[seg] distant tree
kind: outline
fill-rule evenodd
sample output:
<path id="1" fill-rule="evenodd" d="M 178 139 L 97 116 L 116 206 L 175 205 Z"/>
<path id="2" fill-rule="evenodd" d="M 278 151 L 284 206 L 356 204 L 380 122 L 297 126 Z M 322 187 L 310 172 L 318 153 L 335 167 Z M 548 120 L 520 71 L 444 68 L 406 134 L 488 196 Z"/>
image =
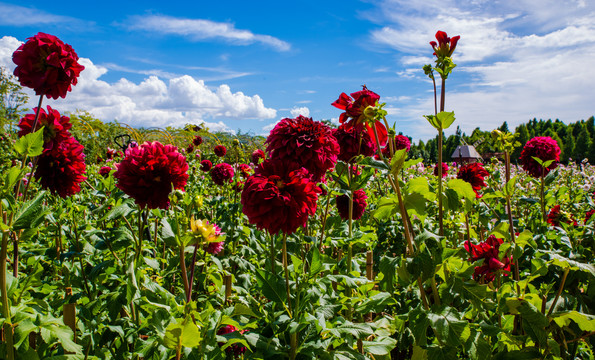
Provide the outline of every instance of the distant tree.
<path id="1" fill-rule="evenodd" d="M 573 159 L 577 161 L 581 161 L 585 158 L 588 158 L 591 144 L 591 139 L 587 130 L 582 126 L 576 126 L 582 129 L 579 134 L 576 140 L 575 148 L 573 154 Z"/>
<path id="2" fill-rule="evenodd" d="M 506 121 L 502 122 L 504 123 L 497 129 L 503 132 L 509 132 L 509 130 L 508 125 Z"/>
<path id="3" fill-rule="evenodd" d="M 0 129 L 6 131 L 5 127 L 14 124 L 19 121 L 25 110 L 26 110 L 24 106 L 28 101 L 28 96 L 23 92 L 22 88 L 18 83 L 15 77 L 11 74 L 4 67 L 0 67 Z"/>
<path id="4" fill-rule="evenodd" d="M 572 132 L 568 131 L 565 138 L 564 139 L 564 144 L 562 153 L 560 158 L 563 163 L 567 162 L 570 157 L 571 159 L 574 153 L 575 143 L 575 141 L 574 136 L 572 136 Z"/>

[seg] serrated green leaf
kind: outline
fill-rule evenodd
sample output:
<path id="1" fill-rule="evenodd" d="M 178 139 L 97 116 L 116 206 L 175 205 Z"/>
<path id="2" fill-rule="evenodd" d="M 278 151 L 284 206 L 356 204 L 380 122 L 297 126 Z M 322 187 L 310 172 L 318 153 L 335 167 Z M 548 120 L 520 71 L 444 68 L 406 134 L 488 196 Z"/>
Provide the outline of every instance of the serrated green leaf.
<path id="1" fill-rule="evenodd" d="M 46 191 L 42 191 L 37 194 L 35 198 L 29 201 L 22 206 L 17 213 L 14 220 L 13 225 L 14 230 L 27 229 L 38 226 L 40 222 L 40 215 L 42 216 L 46 215 L 44 211 L 42 211 L 44 198 Z"/>
<path id="2" fill-rule="evenodd" d="M 407 156 L 407 152 L 406 149 L 402 149 L 395 151 L 395 152 L 392 159 L 391 160 L 391 174 L 397 178 L 398 174 L 403 167 L 405 160 Z"/>
<path id="3" fill-rule="evenodd" d="M 285 282 L 277 274 L 273 274 L 264 270 L 257 269 L 255 274 L 259 289 L 260 289 L 265 297 L 273 302 L 282 303 L 286 300 Z"/>
<path id="4" fill-rule="evenodd" d="M 571 321 L 575 322 L 582 331 L 589 332 L 595 332 L 595 316 L 588 314 L 581 313 L 576 311 L 567 311 L 553 314 L 551 319 L 560 327 L 566 327 L 570 326 Z"/>
<path id="5" fill-rule="evenodd" d="M 390 354 L 391 350 L 395 348 L 397 342 L 395 339 L 388 337 L 379 337 L 374 339 L 374 341 L 362 341 L 363 347 L 365 351 L 371 354 L 376 355 L 386 355 Z"/>
<path id="6" fill-rule="evenodd" d="M 554 253 L 550 251 L 543 251 L 549 255 L 550 259 L 549 263 L 563 268 L 564 269 L 570 268 L 570 270 L 577 270 L 591 274 L 593 276 L 595 276 L 595 265 L 591 264 L 582 263 L 562 256 L 558 254 Z"/>
<path id="7" fill-rule="evenodd" d="M 15 142 L 14 147 L 17 152 L 22 155 L 26 155 L 32 157 L 38 156 L 43 152 L 44 148 L 44 128 L 43 126 L 34 133 L 30 133 L 25 135 L 21 137 Z"/>
<path id="8" fill-rule="evenodd" d="M 452 124 L 455 120 L 454 110 L 453 112 L 448 112 L 444 111 L 442 112 L 441 112 L 436 115 L 437 121 L 437 122 L 441 127 L 444 130 L 448 129 Z"/>

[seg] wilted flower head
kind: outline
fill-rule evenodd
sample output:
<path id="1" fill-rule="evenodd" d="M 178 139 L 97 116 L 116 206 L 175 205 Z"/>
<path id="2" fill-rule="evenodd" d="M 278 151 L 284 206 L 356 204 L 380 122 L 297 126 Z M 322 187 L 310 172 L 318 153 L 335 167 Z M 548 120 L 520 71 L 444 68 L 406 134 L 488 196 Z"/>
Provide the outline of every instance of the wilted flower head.
<path id="1" fill-rule="evenodd" d="M 209 160 L 205 159 L 201 161 L 201 163 L 200 170 L 204 172 L 208 172 L 210 171 L 212 167 L 212 162 Z"/>
<path id="2" fill-rule="evenodd" d="M 225 163 L 221 163 L 216 165 L 210 172 L 211 178 L 215 184 L 219 185 L 223 185 L 226 183 L 231 183 L 233 179 L 235 173 L 233 167 L 229 164 Z"/>
<path id="3" fill-rule="evenodd" d="M 355 220 L 360 219 L 363 215 L 367 206 L 367 201 L 366 203 L 367 196 L 363 189 L 358 189 L 353 192 L 353 208 L 352 219 Z M 349 220 L 349 195 L 345 194 L 336 197 L 336 203 L 337 207 L 340 217 L 344 220 Z"/>
<path id="4" fill-rule="evenodd" d="M 259 149 L 257 149 L 253 151 L 251 155 L 251 161 L 254 165 L 258 165 L 260 162 L 260 160 L 264 160 L 266 156 L 263 150 Z"/>
<path id="5" fill-rule="evenodd" d="M 83 146 L 77 142 L 74 138 L 70 137 L 61 142 L 50 150 L 43 152 L 39 157 L 35 174 L 35 178 L 39 179 L 42 188 L 49 190 L 63 198 L 70 196 L 77 193 L 81 190 L 80 185 L 85 179 L 86 166 L 84 161 Z"/>
<path id="6" fill-rule="evenodd" d="M 547 219 L 547 223 L 551 225 L 559 228 L 562 222 L 569 224 L 573 224 L 575 226 L 579 225 L 576 220 L 572 219 L 571 215 L 561 210 L 561 205 L 557 205 L 552 208 L 548 214 Z"/>
<path id="7" fill-rule="evenodd" d="M 561 151 L 556 141 L 550 137 L 535 137 L 528 141 L 523 148 L 519 159 L 524 170 L 534 177 L 539 178 L 548 174 L 550 170 L 555 169 L 558 165 Z M 554 160 L 545 170 L 539 163 L 532 158 L 537 157 L 543 162 Z"/>
<path id="8" fill-rule="evenodd" d="M 44 150 L 50 150 L 59 143 L 71 137 L 71 135 L 69 131 L 72 126 L 69 117 L 63 116 L 56 110 L 53 109 L 49 106 L 47 106 L 47 112 L 42 108 L 39 109 L 39 116 L 35 131 L 37 131 L 44 125 Z M 17 136 L 21 137 L 32 132 L 32 128 L 34 124 L 36 108 L 33 108 L 34 113 L 25 115 L 20 121 L 18 125 L 20 129 Z"/>
<path id="9" fill-rule="evenodd" d="M 337 108 L 346 111 L 340 115 L 339 120 L 341 124 L 345 123 L 347 128 L 352 127 L 357 124 L 363 124 L 366 128 L 370 137 L 375 140 L 374 127 L 378 134 L 379 141 L 381 146 L 385 146 L 387 139 L 387 131 L 385 127 L 382 123 L 376 121 L 372 125 L 368 124 L 365 111 L 369 107 L 375 107 L 380 99 L 379 95 L 371 91 L 364 85 L 362 90 L 357 92 L 351 93 L 351 97 L 345 93 L 341 93 L 340 97 L 334 102 L 331 105 Z"/>
<path id="10" fill-rule="evenodd" d="M 474 262 L 479 260 L 484 259 L 483 265 L 476 267 L 473 276 L 474 279 L 483 283 L 488 283 L 494 280 L 496 272 L 500 270 L 509 271 L 512 259 L 511 255 L 502 259 L 499 258 L 499 247 L 503 242 L 503 240 L 495 237 L 494 235 L 490 235 L 485 241 L 477 245 L 471 244 L 469 241 L 465 242 L 464 247 L 471 255 L 469 260 Z"/>
<path id="11" fill-rule="evenodd" d="M 226 147 L 222 145 L 218 145 L 214 147 L 214 152 L 218 157 L 222 157 L 226 155 L 227 151 Z"/>
<path id="12" fill-rule="evenodd" d="M 438 43 L 431 41 L 430 44 L 434 50 L 434 55 L 440 58 L 443 57 L 450 57 L 454 51 L 456 47 L 457 43 L 461 36 L 456 36 L 449 38 L 446 33 L 442 31 L 438 31 L 435 36 L 438 41 Z"/>
<path id="13" fill-rule="evenodd" d="M 338 128 L 334 129 L 332 133 L 336 139 L 340 147 L 340 151 L 338 157 L 339 160 L 346 162 L 351 162 L 357 155 L 372 156 L 376 151 L 376 145 L 374 141 L 367 132 L 362 124 L 361 124 L 347 128 L 345 124 L 341 124 Z"/>
<path id="14" fill-rule="evenodd" d="M 311 175 L 314 181 L 317 181 L 323 177 L 327 170 L 332 169 L 335 165 L 340 149 L 336 139 L 333 137 L 331 128 L 321 122 L 316 121 L 300 115 L 294 119 L 286 118 L 281 120 L 272 130 L 266 141 L 267 147 L 266 149 L 271 158 L 295 162 L 304 167 Z"/>
<path id="15" fill-rule="evenodd" d="M 76 85 L 78 76 L 85 67 L 78 63 L 78 56 L 70 45 L 64 43 L 55 36 L 39 32 L 38 34 L 30 38 L 15 51 L 12 56 L 13 62 L 17 65 L 14 71 L 14 75 L 18 78 L 21 85 L 27 87 L 34 89 L 37 95 L 45 95 L 49 98 L 57 99 L 59 97 L 65 98 L 67 92 L 71 90 L 72 85 Z"/>
<path id="16" fill-rule="evenodd" d="M 470 163 L 460 167 L 456 177 L 470 183 L 477 197 L 480 197 L 478 191 L 487 185 L 485 184 L 484 178 L 490 175 L 480 163 Z"/>
<path id="17" fill-rule="evenodd" d="M 257 167 L 254 174 L 245 183 L 241 198 L 242 210 L 247 216 L 251 224 L 255 224 L 258 229 L 267 231 L 273 235 L 281 231 L 287 234 L 295 232 L 298 227 L 305 225 L 309 215 L 313 215 L 316 210 L 318 194 L 322 191 L 311 179 L 307 171 L 295 162 L 272 159 L 267 159 Z"/>
<path id="18" fill-rule="evenodd" d="M 178 152 L 176 147 L 172 145 L 164 145 L 158 142 L 147 142 L 134 147 L 130 147 L 126 150 L 125 157 L 120 163 L 116 165 L 117 169 L 113 176 L 118 180 L 116 186 L 129 196 L 135 199 L 136 203 L 142 208 L 147 207 L 153 209 L 157 208 L 166 209 L 169 205 L 169 195 L 173 189 L 184 189 L 188 178 L 188 165 L 184 156 Z"/>

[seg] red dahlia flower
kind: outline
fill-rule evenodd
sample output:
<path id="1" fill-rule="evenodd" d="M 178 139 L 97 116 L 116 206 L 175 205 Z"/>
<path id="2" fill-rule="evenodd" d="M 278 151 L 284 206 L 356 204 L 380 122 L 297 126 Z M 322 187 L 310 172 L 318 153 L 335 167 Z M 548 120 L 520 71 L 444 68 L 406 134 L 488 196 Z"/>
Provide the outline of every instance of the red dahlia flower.
<path id="1" fill-rule="evenodd" d="M 158 142 L 146 142 L 141 145 L 131 146 L 126 150 L 125 157 L 120 163 L 116 164 L 117 170 L 113 175 L 118 181 L 116 186 L 129 196 L 142 208 L 147 207 L 151 209 L 159 208 L 167 209 L 169 205 L 169 195 L 173 189 L 184 189 L 188 178 L 188 165 L 184 156 L 178 152 L 176 147 L 172 145 L 164 145 Z"/>
<path id="2" fill-rule="evenodd" d="M 214 153 L 219 157 L 223 157 L 226 155 L 227 151 L 226 147 L 222 145 L 218 145 L 214 147 Z"/>
<path id="3" fill-rule="evenodd" d="M 364 126 L 360 124 L 348 128 L 342 123 L 337 129 L 333 129 L 332 134 L 336 139 L 340 147 L 340 151 L 338 157 L 338 159 L 345 162 L 349 162 L 353 160 L 353 158 L 359 155 L 372 156 L 376 151 L 376 144 L 370 136 L 368 132 L 364 131 Z"/>
<path id="4" fill-rule="evenodd" d="M 552 208 L 548 214 L 547 221 L 551 226 L 560 227 L 562 221 L 563 222 L 569 224 L 573 224 L 574 226 L 578 226 L 577 221 L 572 219 L 570 215 L 565 212 L 561 211 L 560 205 L 557 205 Z"/>
<path id="5" fill-rule="evenodd" d="M 108 147 L 106 153 L 106 158 L 109 160 L 113 159 L 114 157 L 118 155 L 116 150 Z"/>
<path id="6" fill-rule="evenodd" d="M 449 38 L 446 33 L 442 31 L 438 31 L 435 36 L 438 41 L 438 43 L 431 41 L 430 44 L 434 50 L 434 55 L 440 58 L 445 57 L 450 57 L 454 51 L 456 47 L 457 43 L 461 36 L 456 36 L 452 38 Z"/>
<path id="7" fill-rule="evenodd" d="M 225 349 L 225 351 L 229 353 L 233 353 L 235 356 L 239 356 L 244 353 L 245 353 L 246 349 L 247 348 L 239 343 L 235 343 Z M 231 325 L 224 325 L 217 331 L 217 335 L 223 335 L 235 332 L 237 331 L 237 328 Z M 219 343 L 219 346 L 223 346 L 225 344 L 223 343 Z M 243 331 L 245 330 L 239 332 L 243 334 L 246 331 Z"/>
<path id="8" fill-rule="evenodd" d="M 200 170 L 204 172 L 209 172 L 212 168 L 212 162 L 209 160 L 206 159 L 201 161 L 201 165 Z"/>
<path id="9" fill-rule="evenodd" d="M 588 210 L 585 216 L 584 222 L 586 225 L 595 213 L 595 209 Z"/>
<path id="10" fill-rule="evenodd" d="M 442 165 L 442 176 L 443 178 L 447 176 L 449 168 L 447 164 L 443 162 Z M 434 167 L 433 174 L 436 176 L 438 176 L 438 169 L 437 165 Z"/>
<path id="11" fill-rule="evenodd" d="M 367 206 L 367 201 L 366 203 L 367 196 L 362 188 L 353 192 L 353 208 L 352 219 L 355 220 L 360 219 L 363 215 Z M 340 216 L 343 220 L 349 220 L 349 197 L 346 193 L 345 195 L 337 196 L 336 201 L 337 208 Z"/>
<path id="12" fill-rule="evenodd" d="M 267 147 L 266 149 L 271 158 L 287 161 L 293 161 L 304 167 L 311 175 L 315 182 L 320 180 L 328 170 L 334 168 L 340 149 L 337 140 L 333 137 L 331 128 L 321 122 L 315 121 L 311 119 L 300 115 L 294 119 L 286 118 L 281 120 L 270 133 L 266 141 Z"/>
<path id="13" fill-rule="evenodd" d="M 470 163 L 460 167 L 457 176 L 457 178 L 465 181 L 472 185 L 472 187 L 478 198 L 480 197 L 478 191 L 487 185 L 484 180 L 485 177 L 490 175 L 480 163 Z"/>
<path id="14" fill-rule="evenodd" d="M 211 177 L 214 183 L 218 185 L 223 185 L 226 183 L 231 183 L 233 179 L 235 173 L 233 167 L 229 164 L 225 163 L 221 163 L 216 165 L 210 172 Z"/>
<path id="15" fill-rule="evenodd" d="M 484 258 L 484 262 L 482 266 L 475 267 L 473 278 L 477 281 L 488 283 L 494 280 L 496 271 L 501 270 L 510 271 L 510 268 L 512 257 L 510 256 L 499 259 L 499 247 L 503 242 L 503 240 L 495 237 L 494 235 L 490 235 L 485 241 L 477 245 L 473 245 L 469 241 L 465 242 L 465 248 L 471 255 L 469 260 L 474 262 Z"/>
<path id="16" fill-rule="evenodd" d="M 17 65 L 14 71 L 14 75 L 18 78 L 21 85 L 27 87 L 34 89 L 37 95 L 45 95 L 49 98 L 65 97 L 67 92 L 70 91 L 72 86 L 77 84 L 77 78 L 84 67 L 77 62 L 79 58 L 71 46 L 62 42 L 61 40 L 54 36 L 40 32 L 36 35 L 30 38 L 15 51 L 12 56 L 13 62 Z"/>
<path id="17" fill-rule="evenodd" d="M 409 138 L 403 135 L 396 135 L 394 138 L 395 149 L 393 150 L 397 151 L 405 148 L 407 153 L 408 151 L 409 153 L 411 144 Z M 390 157 L 390 145 L 388 142 L 387 144 L 382 150 L 382 154 L 386 157 Z"/>
<path id="18" fill-rule="evenodd" d="M 252 174 L 253 170 L 249 165 L 245 164 L 239 164 L 238 168 L 241 176 L 244 178 L 247 178 Z"/>
<path id="19" fill-rule="evenodd" d="M 112 168 L 108 166 L 102 166 L 99 171 L 99 173 L 102 177 L 106 178 L 108 177 L 110 172 L 111 172 Z"/>
<path id="20" fill-rule="evenodd" d="M 539 178 L 546 175 L 550 172 L 549 171 L 556 168 L 560 159 L 560 155 L 561 151 L 556 141 L 549 137 L 535 137 L 528 141 L 523 148 L 519 160 L 524 170 L 528 172 L 532 177 Z M 538 162 L 533 159 L 533 157 L 537 157 L 543 162 L 554 160 L 545 170 Z"/>
<path id="21" fill-rule="evenodd" d="M 371 127 L 367 122 L 365 110 L 368 106 L 376 106 L 380 98 L 379 95 L 371 91 L 364 85 L 362 90 L 351 94 L 351 97 L 344 93 L 341 93 L 340 98 L 331 104 L 331 105 L 346 112 L 341 114 L 339 120 L 341 124 L 345 123 L 348 129 L 356 124 L 364 124 L 371 138 L 375 140 L 374 127 L 377 130 L 380 146 L 386 145 L 387 139 L 387 131 L 384 125 L 376 120 Z"/>
<path id="22" fill-rule="evenodd" d="M 260 162 L 260 160 L 264 160 L 266 156 L 263 150 L 259 149 L 257 149 L 253 151 L 251 155 L 251 161 L 254 165 L 258 165 Z"/>
<path id="23" fill-rule="evenodd" d="M 59 112 L 47 105 L 47 113 L 43 108 L 39 109 L 39 115 L 38 122 L 35 130 L 39 130 L 44 125 L 44 150 L 50 150 L 59 143 L 71 137 L 69 130 L 72 126 L 69 117 L 61 116 Z M 20 121 L 18 125 L 20 129 L 17 136 L 21 137 L 32 132 L 32 128 L 34 123 L 37 108 L 33 108 L 34 113 L 25 115 Z"/>
<path id="24" fill-rule="evenodd" d="M 77 142 L 74 138 L 69 137 L 52 148 L 51 150 L 45 151 L 39 156 L 35 176 L 40 182 L 42 188 L 49 190 L 63 198 L 70 196 L 77 193 L 81 190 L 80 185 L 85 179 L 86 166 L 84 160 L 85 155 L 83 153 L 84 147 Z"/>
<path id="25" fill-rule="evenodd" d="M 203 141 L 202 137 L 197 135 L 193 138 L 192 142 L 194 146 L 200 146 L 203 142 Z"/>
<path id="26" fill-rule="evenodd" d="M 189 144 L 185 150 L 187 151 L 185 152 L 189 154 L 192 153 L 194 151 L 194 147 L 193 144 Z"/>
<path id="27" fill-rule="evenodd" d="M 313 215 L 316 210 L 318 194 L 322 191 L 311 179 L 307 171 L 294 162 L 277 159 L 267 159 L 257 167 L 254 174 L 245 183 L 241 198 L 242 210 L 247 216 L 251 224 L 255 224 L 258 229 L 267 231 L 273 235 L 281 231 L 287 234 L 295 232 L 298 227 L 305 225 L 309 215 Z"/>

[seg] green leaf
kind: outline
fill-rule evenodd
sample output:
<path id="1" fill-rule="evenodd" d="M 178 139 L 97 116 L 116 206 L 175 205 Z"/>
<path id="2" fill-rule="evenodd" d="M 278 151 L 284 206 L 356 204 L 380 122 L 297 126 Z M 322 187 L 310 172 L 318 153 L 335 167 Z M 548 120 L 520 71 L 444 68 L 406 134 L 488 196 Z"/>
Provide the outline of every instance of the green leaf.
<path id="1" fill-rule="evenodd" d="M 362 341 L 363 347 L 365 351 L 371 354 L 376 355 L 386 355 L 390 354 L 391 350 L 395 348 L 397 342 L 395 339 L 388 337 L 379 337 L 374 339 L 374 341 Z"/>
<path id="2" fill-rule="evenodd" d="M 26 155 L 32 157 L 38 156 L 43 152 L 44 140 L 44 128 L 43 126 L 34 133 L 30 133 L 25 135 L 21 137 L 15 142 L 14 147 L 17 152 L 22 155 Z"/>
<path id="3" fill-rule="evenodd" d="M 367 166 L 380 170 L 390 170 L 390 168 L 386 163 L 382 161 L 376 160 L 372 157 L 365 157 L 360 163 L 359 161 L 359 165 Z"/>
<path id="4" fill-rule="evenodd" d="M 382 198 L 378 203 L 377 208 L 372 214 L 374 218 L 381 220 L 385 220 L 396 214 L 399 206 L 399 202 L 397 196 Z"/>
<path id="5" fill-rule="evenodd" d="M 571 321 L 575 322 L 582 331 L 589 332 L 595 332 L 595 316 L 588 314 L 581 313 L 576 311 L 568 311 L 566 312 L 561 312 L 553 314 L 552 319 L 559 327 L 566 327 L 570 326 Z"/>
<path id="6" fill-rule="evenodd" d="M 5 178 L 4 189 L 5 191 L 14 187 L 21 176 L 22 170 L 19 168 L 15 166 L 10 169 L 7 173 Z"/>
<path id="7" fill-rule="evenodd" d="M 436 115 L 437 119 L 437 123 L 440 124 L 442 129 L 448 129 L 452 124 L 455 120 L 454 111 L 452 112 L 448 112 L 444 111 L 442 112 L 441 112 Z"/>
<path id="8" fill-rule="evenodd" d="M 428 313 L 427 315 L 432 327 L 444 342 L 454 345 L 462 345 L 462 333 L 469 325 L 467 321 L 460 320 L 460 319 L 454 308 L 447 307 L 440 313 Z"/>
<path id="9" fill-rule="evenodd" d="M 46 212 L 42 211 L 44 198 L 46 191 L 40 191 L 35 198 L 29 201 L 22 206 L 17 213 L 13 225 L 13 230 L 26 229 L 33 228 L 40 224 Z"/>
<path id="10" fill-rule="evenodd" d="M 174 350 L 182 347 L 182 346 L 191 348 L 196 347 L 200 344 L 201 335 L 197 326 L 191 319 L 189 316 L 181 322 L 173 323 L 169 324 L 165 331 L 164 340 L 164 345 L 169 348 Z"/>
<path id="11" fill-rule="evenodd" d="M 514 192 L 517 180 L 517 176 L 514 176 L 507 182 L 504 188 L 504 192 L 507 198 L 513 197 L 512 196 Z"/>
<path id="12" fill-rule="evenodd" d="M 257 269 L 255 274 L 259 289 L 260 289 L 265 297 L 273 302 L 282 303 L 286 300 L 285 284 L 282 278 L 276 274 L 271 273 L 261 269 Z"/>
<path id="13" fill-rule="evenodd" d="M 395 152 L 391 161 L 391 174 L 392 174 L 396 177 L 397 177 L 399 172 L 403 167 L 405 160 L 407 156 L 407 152 L 406 149 L 400 149 Z"/>
<path id="14" fill-rule="evenodd" d="M 537 343 L 543 345 L 547 344 L 547 335 L 545 328 L 549 323 L 547 317 L 540 312 L 534 305 L 524 299 L 514 298 L 507 298 L 505 301 L 506 306 L 511 314 L 515 315 L 519 314 L 522 315 L 524 324 L 525 322 L 530 326 L 523 326 L 529 336 Z"/>
<path id="15" fill-rule="evenodd" d="M 423 158 L 419 158 L 415 159 L 410 159 L 404 162 L 403 167 L 403 169 L 406 169 L 423 161 Z"/>
<path id="16" fill-rule="evenodd" d="M 122 217 L 126 217 L 131 213 L 134 211 L 127 203 L 124 203 L 111 209 L 106 216 L 104 220 L 111 221 L 118 219 Z"/>
<path id="17" fill-rule="evenodd" d="M 440 130 L 441 128 L 439 123 L 435 115 L 423 115 L 423 116 L 435 129 Z"/>
<path id="18" fill-rule="evenodd" d="M 310 251 L 312 255 L 311 254 L 311 259 L 309 273 L 310 278 L 313 278 L 324 269 L 323 263 L 320 257 L 320 253 L 317 246 L 312 246 Z"/>
<path id="19" fill-rule="evenodd" d="M 472 202 L 476 199 L 476 195 L 471 185 L 467 182 L 461 179 L 452 179 L 448 181 L 447 186 L 450 189 L 454 190 L 460 198 L 466 201 Z"/>
<path id="20" fill-rule="evenodd" d="M 588 264 L 569 259 L 553 252 L 549 251 L 542 251 L 549 255 L 550 259 L 549 263 L 563 268 L 564 269 L 570 268 L 570 270 L 577 270 L 591 274 L 593 276 L 595 276 L 595 266 L 592 264 Z"/>

